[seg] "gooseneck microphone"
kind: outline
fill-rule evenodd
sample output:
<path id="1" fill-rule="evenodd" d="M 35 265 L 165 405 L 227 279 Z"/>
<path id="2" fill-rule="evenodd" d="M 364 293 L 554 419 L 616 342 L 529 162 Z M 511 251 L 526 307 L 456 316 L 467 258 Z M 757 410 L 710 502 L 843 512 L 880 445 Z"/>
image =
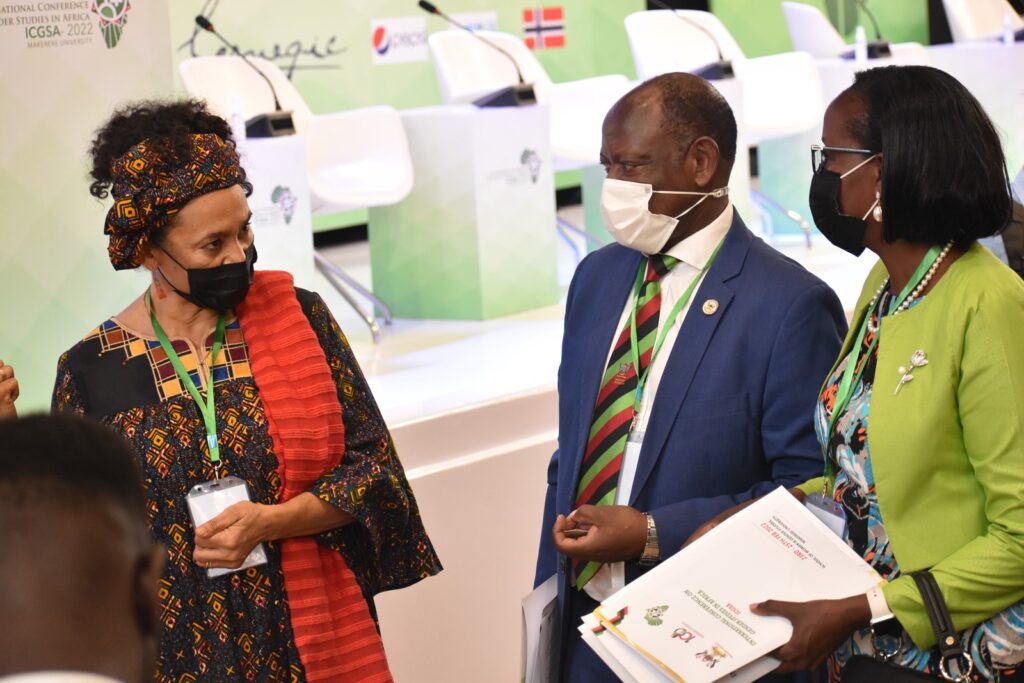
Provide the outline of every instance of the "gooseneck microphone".
<path id="1" fill-rule="evenodd" d="M 718 41 L 712 32 L 698 22 L 691 19 L 661 0 L 649 0 L 649 3 L 668 11 L 692 27 L 697 29 L 708 37 L 716 49 L 718 60 L 690 71 L 691 73 L 709 81 L 729 79 L 734 77 L 734 71 L 731 61 L 725 59 Z"/>
<path id="2" fill-rule="evenodd" d="M 518 85 L 506 87 L 474 100 L 473 104 L 479 107 L 492 107 L 521 106 L 537 103 L 533 85 L 525 82 L 520 68 L 515 58 L 508 52 L 493 42 L 481 36 L 472 29 L 456 21 L 442 12 L 432 3 L 425 0 L 419 0 L 418 6 L 425 11 L 440 17 L 453 26 L 465 31 L 489 47 L 504 55 L 512 64 L 515 69 L 518 79 Z"/>
<path id="3" fill-rule="evenodd" d="M 259 114 L 246 121 L 246 137 L 273 137 L 294 134 L 295 129 L 291 111 L 282 110 L 275 88 L 269 78 L 234 45 L 228 41 L 219 33 L 215 29 L 212 23 L 202 15 L 197 15 L 194 22 L 204 30 L 214 35 L 236 55 L 242 59 L 247 65 L 263 78 L 270 90 L 274 101 L 275 109 L 274 113 Z"/>
<path id="4" fill-rule="evenodd" d="M 867 6 L 866 0 L 857 0 L 857 5 L 865 12 L 872 24 L 876 35 L 876 40 L 868 43 L 868 57 L 873 58 L 882 57 L 891 55 L 890 43 L 882 38 L 878 22 Z"/>

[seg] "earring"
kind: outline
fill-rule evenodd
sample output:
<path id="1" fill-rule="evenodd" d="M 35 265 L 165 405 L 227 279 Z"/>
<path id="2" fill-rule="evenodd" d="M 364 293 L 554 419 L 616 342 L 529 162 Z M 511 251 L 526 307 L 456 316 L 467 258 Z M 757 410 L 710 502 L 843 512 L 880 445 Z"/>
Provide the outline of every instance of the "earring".
<path id="1" fill-rule="evenodd" d="M 872 216 L 876 222 L 881 223 L 883 215 L 882 207 L 880 201 L 880 192 L 876 190 L 876 203 L 874 208 L 872 211 Z"/>
<path id="2" fill-rule="evenodd" d="M 154 272 L 153 279 L 153 283 L 157 294 L 157 298 L 161 300 L 165 299 L 167 295 L 164 289 L 160 280 Z"/>

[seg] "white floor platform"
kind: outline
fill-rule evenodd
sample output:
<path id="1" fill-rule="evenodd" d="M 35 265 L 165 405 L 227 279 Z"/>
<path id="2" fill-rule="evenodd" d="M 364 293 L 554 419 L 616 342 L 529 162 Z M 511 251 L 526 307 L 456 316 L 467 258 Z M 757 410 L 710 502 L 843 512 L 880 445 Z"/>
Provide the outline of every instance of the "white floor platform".
<path id="1" fill-rule="evenodd" d="M 317 287 L 348 336 L 392 432 L 421 506 L 422 514 L 446 569 L 441 575 L 378 599 L 382 630 L 394 674 L 401 683 L 513 681 L 518 677 L 520 644 L 519 601 L 532 587 L 533 569 L 546 483 L 546 466 L 557 440 L 556 374 L 559 361 L 563 308 L 556 306 L 485 322 L 399 320 L 385 330 L 381 343 L 373 345 L 368 329 L 320 275 Z M 853 307 L 873 258 L 869 254 L 855 259 L 818 238 L 809 250 L 800 242 L 778 247 L 805 265 L 836 289 L 847 311 Z M 370 281 L 368 248 L 363 244 L 326 249 L 324 253 L 364 284 Z M 575 265 L 567 247 L 560 255 L 559 270 L 564 294 Z M 562 212 L 568 220 L 580 220 L 581 212 L 576 206 Z"/>

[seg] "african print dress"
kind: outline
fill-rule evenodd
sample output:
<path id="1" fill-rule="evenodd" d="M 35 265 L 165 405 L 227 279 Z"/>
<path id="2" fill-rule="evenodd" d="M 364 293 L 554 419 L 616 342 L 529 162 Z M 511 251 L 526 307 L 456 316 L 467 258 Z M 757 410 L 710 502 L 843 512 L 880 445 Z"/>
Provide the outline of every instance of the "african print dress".
<path id="1" fill-rule="evenodd" d="M 212 579 L 191 561 L 195 533 L 184 498 L 194 485 L 213 478 L 201 412 L 179 381 L 157 339 L 145 337 L 109 318 L 60 358 L 52 405 L 55 411 L 81 413 L 108 425 L 123 436 L 138 455 L 147 496 L 147 516 L 153 536 L 168 549 L 168 563 L 158 589 L 162 635 L 156 679 L 160 683 L 250 681 L 303 681 L 306 677 L 295 645 L 277 543 L 266 542 L 269 563 Z M 318 482 L 310 492 L 355 516 L 357 522 L 316 536 L 319 542 L 343 554 L 373 611 L 372 596 L 380 591 L 408 585 L 440 571 L 440 564 L 421 522 L 417 506 L 383 420 L 344 335 L 318 295 L 295 290 L 322 347 L 336 385 L 344 422 L 346 451 L 342 463 Z M 270 505 L 279 501 L 280 477 L 264 408 L 249 366 L 247 346 L 237 321 L 229 325 L 213 376 L 223 476 L 230 474 L 247 481 L 252 501 Z M 194 349 L 184 340 L 173 340 L 174 347 L 197 387 L 207 390 Z M 213 335 L 201 352 L 208 364 Z"/>
<path id="2" fill-rule="evenodd" d="M 899 564 L 891 549 L 879 508 L 869 450 L 868 425 L 870 402 L 877 359 L 877 345 L 870 356 L 865 356 L 874 338 L 878 323 L 877 310 L 888 310 L 893 297 L 887 291 L 872 316 L 872 322 L 862 344 L 859 361 L 865 364 L 860 381 L 854 387 L 851 398 L 844 412 L 836 421 L 836 428 L 827 449 L 835 472 L 834 499 L 842 505 L 847 518 L 845 539 L 848 545 L 874 567 L 883 578 L 892 581 L 901 575 Z M 1010 607 L 986 621 L 959 634 L 964 648 L 974 660 L 973 681 L 1024 681 L 1024 601 Z M 870 628 L 860 630 L 841 644 L 829 661 L 830 680 L 836 681 L 849 658 L 856 654 L 875 655 Z M 939 652 L 937 648 L 920 650 L 904 632 L 903 637 L 904 648 L 891 662 L 939 676 Z M 819 442 L 825 441 L 839 383 L 850 359 L 848 355 L 836 368 L 819 400 L 815 424 Z M 883 648 L 891 645 L 883 639 Z"/>

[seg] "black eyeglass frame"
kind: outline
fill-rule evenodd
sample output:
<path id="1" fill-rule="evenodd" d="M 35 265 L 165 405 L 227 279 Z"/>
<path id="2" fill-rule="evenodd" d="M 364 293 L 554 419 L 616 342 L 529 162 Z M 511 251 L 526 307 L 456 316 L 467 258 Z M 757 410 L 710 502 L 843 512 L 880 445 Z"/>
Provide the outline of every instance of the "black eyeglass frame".
<path id="1" fill-rule="evenodd" d="M 868 155 L 873 155 L 878 153 L 872 150 L 856 148 L 835 147 L 813 144 L 810 147 L 812 166 L 812 172 L 817 173 L 827 160 L 827 152 L 842 153 L 852 153 Z"/>

